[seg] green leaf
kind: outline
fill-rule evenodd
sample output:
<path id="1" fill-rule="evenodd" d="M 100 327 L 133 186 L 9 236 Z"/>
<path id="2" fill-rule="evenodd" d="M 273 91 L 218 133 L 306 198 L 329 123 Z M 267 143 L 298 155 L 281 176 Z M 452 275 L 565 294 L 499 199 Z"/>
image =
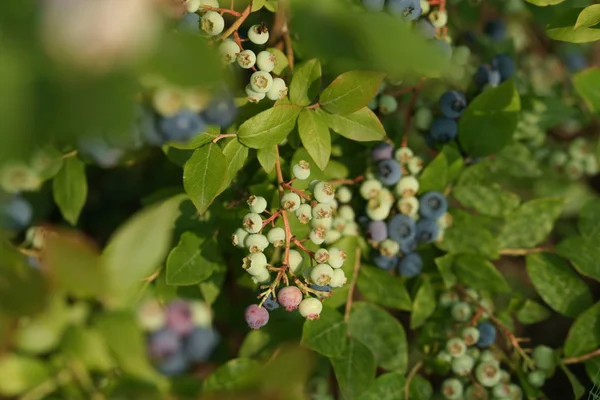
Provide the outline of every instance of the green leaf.
<path id="1" fill-rule="evenodd" d="M 121 370 L 125 373 L 148 382 L 153 382 L 161 386 L 165 384 L 166 380 L 151 366 L 147 357 L 146 341 L 143 333 L 137 324 L 133 315 L 128 312 L 113 312 L 100 314 L 94 323 L 108 345 Z"/>
<path id="2" fill-rule="evenodd" d="M 359 400 L 394 400 L 403 399 L 404 397 L 405 378 L 403 374 L 396 372 L 391 372 L 379 376 L 371 386 L 364 394 L 360 396 Z"/>
<path id="3" fill-rule="evenodd" d="M 525 0 L 528 2 L 537 6 L 544 7 L 544 6 L 555 5 L 561 3 L 566 0 Z"/>
<path id="4" fill-rule="evenodd" d="M 575 317 L 592 304 L 592 296 L 588 287 L 584 281 L 574 272 L 564 260 L 557 256 L 549 254 L 531 254 L 527 256 L 527 272 L 536 290 L 545 303 L 549 305 L 554 310 L 568 317 Z"/>
<path id="5" fill-rule="evenodd" d="M 169 142 L 167 145 L 176 149 L 181 150 L 194 150 L 198 148 L 208 144 L 218 137 L 222 129 L 218 126 L 207 126 L 204 132 L 196 136 L 190 140 L 186 142 Z"/>
<path id="6" fill-rule="evenodd" d="M 448 165 L 444 153 L 440 152 L 435 159 L 430 162 L 423 170 L 419 178 L 419 193 L 425 193 L 431 191 L 436 191 L 443 192 L 448 182 Z"/>
<path id="7" fill-rule="evenodd" d="M 215 270 L 210 277 L 206 280 L 200 283 L 200 291 L 204 300 L 209 304 L 213 304 L 216 300 L 221 291 L 221 289 L 225 280 L 227 269 L 223 264 L 217 264 Z"/>
<path id="8" fill-rule="evenodd" d="M 444 282 L 445 287 L 448 289 L 452 288 L 457 282 L 457 278 L 452 271 L 452 267 L 454 259 L 454 254 L 446 254 L 446 255 L 439 257 L 434 260 L 437 267 Z"/>
<path id="9" fill-rule="evenodd" d="M 436 298 L 435 291 L 432 286 L 430 281 L 424 278 L 418 290 L 413 303 L 413 309 L 412 309 L 410 325 L 411 329 L 416 329 L 425 323 L 428 318 L 433 314 L 436 308 L 437 299 Z"/>
<path id="10" fill-rule="evenodd" d="M 33 388 L 40 384 L 50 377 L 50 372 L 46 365 L 41 361 L 37 359 L 15 354 L 5 354 L 0 360 L 0 376 L 3 376 L 0 380 L 0 395 L 11 397 L 21 394 L 28 390 Z"/>
<path id="11" fill-rule="evenodd" d="M 588 43 L 600 40 L 600 29 L 595 29 L 584 27 L 575 29 L 573 25 L 570 26 L 547 28 L 545 33 L 552 39 L 565 42 L 578 43 Z"/>
<path id="12" fill-rule="evenodd" d="M 277 158 L 277 152 L 275 146 L 263 148 L 257 150 L 257 157 L 260 164 L 267 174 L 274 170 Z"/>
<path id="13" fill-rule="evenodd" d="M 518 196 L 512 193 L 502 190 L 499 185 L 491 185 L 493 186 L 475 185 L 467 185 L 457 186 L 452 189 L 452 193 L 457 200 L 464 206 L 472 209 L 478 213 L 495 217 L 502 217 L 506 216 L 512 211 L 519 206 L 520 200 Z"/>
<path id="14" fill-rule="evenodd" d="M 321 65 L 318 59 L 311 59 L 297 66 L 294 72 L 289 88 L 289 98 L 292 103 L 302 106 L 308 106 L 316 99 L 321 87 Z"/>
<path id="15" fill-rule="evenodd" d="M 88 190 L 87 181 L 85 173 L 85 164 L 76 157 L 69 157 L 64 162 L 62 167 L 53 180 L 53 191 L 54 199 L 60 210 L 64 218 L 72 225 L 76 225 L 77 221 L 86 201 Z"/>
<path id="16" fill-rule="evenodd" d="M 583 98 L 590 110 L 597 113 L 600 112 L 600 68 L 591 68 L 573 75 L 573 84 L 579 95 Z"/>
<path id="17" fill-rule="evenodd" d="M 363 265 L 361 268 L 357 283 L 359 289 L 364 296 L 368 300 L 382 305 L 387 307 L 391 307 L 402 310 L 410 311 L 412 306 L 410 297 L 402 279 L 391 276 L 385 271 L 374 267 Z"/>
<path id="18" fill-rule="evenodd" d="M 305 320 L 302 333 L 302 345 L 303 345 L 328 357 L 335 357 L 339 356 L 346 350 L 347 344 L 347 326 L 342 315 L 335 310 L 325 306 L 318 320 Z"/>
<path id="19" fill-rule="evenodd" d="M 412 400 L 429 400 L 433 398 L 433 389 L 431 383 L 425 378 L 419 375 L 415 375 L 410 383 L 409 390 L 409 398 Z"/>
<path id="20" fill-rule="evenodd" d="M 350 400 L 357 399 L 368 390 L 369 386 L 375 381 L 376 365 L 376 361 L 370 350 L 358 340 L 350 338 L 348 345 L 344 353 L 338 357 L 331 358 L 331 362 L 342 394 L 345 400 Z"/>
<path id="21" fill-rule="evenodd" d="M 578 357 L 594 350 L 600 346 L 600 303 L 597 303 L 578 316 L 571 327 L 567 336 L 564 347 L 564 353 L 565 357 Z"/>
<path id="22" fill-rule="evenodd" d="M 564 200 L 559 198 L 543 198 L 532 200 L 523 204 L 507 216 L 506 221 L 498 237 L 498 243 L 501 248 L 530 248 L 535 246 L 542 242 L 548 236 L 552 229 L 555 221 L 561 214 L 564 204 Z"/>
<path id="23" fill-rule="evenodd" d="M 402 373 L 406 372 L 408 360 L 408 347 L 405 330 L 400 322 L 383 309 L 373 304 L 362 302 L 355 302 L 352 306 L 348 328 L 352 337 L 360 341 L 371 350 L 376 359 L 377 365 L 387 370 L 393 370 Z"/>
<path id="24" fill-rule="evenodd" d="M 148 207 L 137 213 L 131 218 L 114 233 L 104 251 L 102 257 L 108 271 L 112 292 L 120 297 L 112 300 L 120 303 L 126 300 L 123 296 L 131 295 L 134 288 L 142 284 L 143 280 L 156 271 L 162 264 L 170 248 L 175 219 L 177 215 L 179 206 L 183 198 L 182 196 L 177 196 L 165 201 Z"/>
<path id="25" fill-rule="evenodd" d="M 229 140 L 223 149 L 223 154 L 225 157 L 228 166 L 227 169 L 227 176 L 221 188 L 221 191 L 225 190 L 233 180 L 238 172 L 243 166 L 248 156 L 248 148 L 242 145 L 236 138 Z"/>
<path id="26" fill-rule="evenodd" d="M 573 392 L 574 396 L 573 400 L 578 400 L 584 396 L 586 392 L 586 389 L 577 378 L 564 364 L 560 364 L 560 367 L 567 377 L 572 387 Z"/>
<path id="27" fill-rule="evenodd" d="M 600 249 L 598 246 L 598 236 L 592 237 L 585 237 L 575 236 L 566 238 L 557 245 L 556 250 L 557 254 L 570 260 L 578 272 L 585 276 L 598 280 L 600 280 L 600 265 L 597 263 L 600 258 Z"/>
<path id="28" fill-rule="evenodd" d="M 204 393 L 227 392 L 232 392 L 236 390 L 247 388 L 252 382 L 256 380 L 258 374 L 263 366 L 257 361 L 244 358 L 237 358 L 229 361 L 225 364 L 221 366 L 208 377 L 204 383 L 203 390 Z"/>
<path id="29" fill-rule="evenodd" d="M 590 27 L 600 23 L 600 4 L 595 4 L 587 7 L 582 10 L 578 17 L 575 25 L 575 29 L 583 27 Z"/>
<path id="30" fill-rule="evenodd" d="M 442 152 L 445 156 L 448 167 L 447 176 L 448 174 L 448 183 L 452 183 L 457 179 L 464 168 L 464 161 L 463 157 L 459 151 L 455 148 L 449 145 L 447 145 L 442 148 Z"/>
<path id="31" fill-rule="evenodd" d="M 523 324 L 533 324 L 541 322 L 545 320 L 550 317 L 551 313 L 547 308 L 540 304 L 534 301 L 530 300 L 526 300 L 523 306 L 517 311 L 516 315 L 519 322 Z"/>
<path id="32" fill-rule="evenodd" d="M 251 12 L 255 12 L 259 10 L 265 6 L 266 2 L 266 0 L 254 0 L 252 3 Z"/>
<path id="33" fill-rule="evenodd" d="M 600 199 L 592 199 L 585 204 L 581 209 L 579 216 L 578 226 L 581 233 L 584 236 L 594 237 L 600 234 Z"/>
<path id="34" fill-rule="evenodd" d="M 451 211 L 452 221 L 452 225 L 446 229 L 443 241 L 436 244 L 439 248 L 449 253 L 466 253 L 479 254 L 485 257 L 493 259 L 497 258 L 499 254 L 498 245 L 494 237 L 480 215 L 473 215 L 464 211 L 455 209 Z"/>
<path id="35" fill-rule="evenodd" d="M 72 326 L 65 334 L 62 343 L 62 350 L 64 354 L 83 363 L 89 370 L 96 371 L 107 372 L 115 367 L 115 362 L 110 353 L 108 344 L 100 332 L 96 329 L 86 327 Z"/>
<path id="36" fill-rule="evenodd" d="M 27 318 L 20 321 L 14 333 L 13 331 L 15 348 L 23 353 L 34 354 L 40 355 L 51 352 L 60 342 L 64 332 L 71 321 L 69 319 L 69 310 L 65 300 L 62 295 L 55 295 L 48 299 L 48 303 L 44 311 L 31 318 Z"/>
<path id="37" fill-rule="evenodd" d="M 493 292 L 509 292 L 510 288 L 504 277 L 491 262 L 480 256 L 467 254 L 458 254 L 454 259 L 453 270 L 459 281 L 470 287 L 475 289 L 486 290 Z"/>
<path id="38" fill-rule="evenodd" d="M 305 110 L 299 115 L 298 122 L 298 132 L 303 145 L 321 170 L 324 170 L 329 160 L 331 152 L 331 139 L 328 126 L 322 112 L 315 110 Z"/>
<path id="39" fill-rule="evenodd" d="M 259 149 L 276 145 L 283 141 L 294 128 L 302 107 L 294 104 L 276 104 L 274 106 L 248 119 L 239 127 L 238 134 L 238 138 L 242 144 L 248 147 Z"/>
<path id="40" fill-rule="evenodd" d="M 511 141 L 517 125 L 520 108 L 520 99 L 513 81 L 509 80 L 494 88 L 486 90 L 471 102 L 461 116 L 459 123 L 459 140 L 466 153 L 473 157 L 486 156 L 498 152 Z"/>
<path id="41" fill-rule="evenodd" d="M 167 259 L 166 268 L 166 278 L 167 284 L 174 285 L 193 285 L 204 281 L 209 278 L 216 267 L 218 260 L 217 244 L 214 240 L 199 237 L 191 232 L 184 232 L 177 246 L 172 249 Z"/>
<path id="42" fill-rule="evenodd" d="M 267 50 L 274 55 L 276 60 L 275 63 L 275 68 L 271 72 L 275 75 L 279 76 L 283 75 L 287 75 L 287 70 L 289 66 L 289 62 L 285 54 L 280 50 L 276 48 L 267 48 Z"/>
<path id="43" fill-rule="evenodd" d="M 343 115 L 350 114 L 364 107 L 366 107 L 376 94 L 384 78 L 384 74 L 373 71 L 349 71 L 338 76 L 328 87 L 324 89 L 319 98 L 319 103 L 324 110 L 330 113 Z"/>
<path id="44" fill-rule="evenodd" d="M 373 141 L 381 141 L 386 138 L 386 134 L 382 124 L 375 114 L 369 108 L 365 107 L 349 115 L 341 115 L 327 114 L 326 117 L 329 127 L 335 132 L 351 140 L 362 142 Z"/>
<path id="45" fill-rule="evenodd" d="M 200 214 L 204 213 L 217 196 L 226 181 L 228 172 L 227 160 L 216 143 L 212 143 L 196 150 L 186 163 L 184 167 L 183 180 L 184 189 L 191 199 Z"/>

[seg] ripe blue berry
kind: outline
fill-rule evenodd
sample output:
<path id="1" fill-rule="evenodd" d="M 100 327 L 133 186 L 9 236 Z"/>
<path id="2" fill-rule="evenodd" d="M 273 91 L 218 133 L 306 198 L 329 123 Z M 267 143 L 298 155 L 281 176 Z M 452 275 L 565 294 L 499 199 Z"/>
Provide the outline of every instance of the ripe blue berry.
<path id="1" fill-rule="evenodd" d="M 470 356 L 465 354 L 465 355 L 458 357 L 453 359 L 451 365 L 452 371 L 456 374 L 460 376 L 464 376 L 469 374 L 472 370 L 476 361 Z"/>
<path id="2" fill-rule="evenodd" d="M 269 313 L 264 307 L 260 307 L 256 304 L 252 304 L 246 308 L 245 313 L 245 319 L 248 325 L 252 329 L 258 329 L 267 324 L 269 320 Z"/>
<path id="3" fill-rule="evenodd" d="M 367 226 L 366 231 L 367 238 L 377 242 L 380 242 L 384 240 L 388 237 L 387 226 L 386 222 L 380 221 L 370 221 Z"/>
<path id="4" fill-rule="evenodd" d="M 278 308 L 279 308 L 280 304 L 274 299 L 272 294 L 269 294 L 263 304 L 263 307 L 267 309 L 268 311 L 272 311 Z"/>
<path id="5" fill-rule="evenodd" d="M 302 293 L 298 287 L 294 286 L 288 286 L 279 290 L 277 297 L 280 304 L 288 311 L 292 311 L 297 309 L 299 305 L 303 298 Z"/>
<path id="6" fill-rule="evenodd" d="M 178 29 L 181 31 L 191 33 L 198 33 L 200 29 L 200 17 L 198 14 L 191 12 L 185 14 L 178 24 Z"/>
<path id="7" fill-rule="evenodd" d="M 217 125 L 225 129 L 233 123 L 237 114 L 237 108 L 232 95 L 224 91 L 215 96 L 203 112 L 203 117 L 207 124 Z"/>
<path id="8" fill-rule="evenodd" d="M 445 117 L 450 118 L 457 118 L 461 116 L 463 112 L 467 105 L 467 101 L 464 93 L 455 90 L 451 90 L 444 93 L 440 99 L 439 104 L 440 110 Z"/>
<path id="9" fill-rule="evenodd" d="M 331 292 L 332 286 L 330 285 L 326 285 L 310 284 L 309 287 L 314 290 L 321 292 L 327 293 Z M 322 297 L 325 295 L 321 295 L 317 296 L 317 295 L 313 293 L 309 293 L 313 296 L 316 297 Z"/>
<path id="10" fill-rule="evenodd" d="M 400 248 L 401 252 L 405 255 L 411 254 L 417 250 L 418 245 L 417 241 L 413 238 L 413 239 L 403 242 L 400 244 Z"/>
<path id="11" fill-rule="evenodd" d="M 429 133 L 430 137 L 436 142 L 445 144 L 455 139 L 458 133 L 458 125 L 456 121 L 449 118 L 441 117 L 434 120 Z"/>
<path id="12" fill-rule="evenodd" d="M 546 370 L 550 370 L 554 368 L 556 364 L 556 360 L 554 350 L 547 346 L 541 345 L 534 348 L 532 353 L 532 357 L 536 365 L 539 369 Z"/>
<path id="13" fill-rule="evenodd" d="M 571 51 L 564 55 L 564 60 L 567 66 L 568 70 L 572 73 L 580 71 L 588 67 L 588 61 L 582 53 L 578 51 Z"/>
<path id="14" fill-rule="evenodd" d="M 205 362 L 211 355 L 215 347 L 219 341 L 219 336 L 215 330 L 211 328 L 197 327 L 192 330 L 192 331 L 184 340 L 183 349 L 188 359 L 193 362 Z"/>
<path id="15" fill-rule="evenodd" d="M 394 147 L 391 144 L 383 142 L 378 143 L 372 148 L 371 153 L 372 161 L 377 162 L 392 158 L 393 156 Z"/>
<path id="16" fill-rule="evenodd" d="M 401 258 L 398 268 L 399 268 L 399 274 L 404 277 L 410 278 L 420 274 L 423 264 L 421 257 L 418 253 L 411 253 Z"/>
<path id="17" fill-rule="evenodd" d="M 157 369 L 163 374 L 169 376 L 177 375 L 183 373 L 188 367 L 188 359 L 183 351 L 179 350 L 165 358 L 157 365 Z"/>
<path id="18" fill-rule="evenodd" d="M 400 179 L 402 175 L 402 170 L 400 164 L 396 160 L 390 159 L 385 160 L 381 161 L 377 164 L 375 175 L 376 174 L 377 179 L 387 186 L 391 186 L 396 184 Z"/>
<path id="19" fill-rule="evenodd" d="M 10 230 L 20 230 L 25 228 L 30 224 L 33 214 L 33 209 L 28 201 L 19 196 L 15 196 L 5 202 L 0 204 L 0 227 Z"/>
<path id="20" fill-rule="evenodd" d="M 162 360 L 177 352 L 181 349 L 181 341 L 179 335 L 174 331 L 168 328 L 163 328 L 150 334 L 148 338 L 148 351 L 151 358 L 157 360 Z"/>
<path id="21" fill-rule="evenodd" d="M 494 87 L 500 84 L 501 80 L 500 72 L 493 68 L 488 65 L 481 65 L 476 72 L 474 78 L 475 82 L 478 87 L 482 88 L 488 85 Z"/>
<path id="22" fill-rule="evenodd" d="M 434 241 L 438 238 L 439 234 L 439 228 L 436 221 L 431 219 L 422 218 L 417 222 L 416 227 L 416 234 L 415 238 L 418 242 L 425 243 L 430 243 Z"/>
<path id="23" fill-rule="evenodd" d="M 441 387 L 441 392 L 445 399 L 452 400 L 459 400 L 463 398 L 463 384 L 458 379 L 454 378 L 444 380 Z"/>
<path id="24" fill-rule="evenodd" d="M 436 219 L 442 217 L 447 211 L 447 201 L 444 195 L 438 192 L 432 191 L 424 194 L 420 199 L 420 212 L 423 217 L 432 219 Z"/>
<path id="25" fill-rule="evenodd" d="M 399 16 L 408 21 L 412 21 L 418 19 L 422 13 L 422 9 L 419 0 L 388 0 L 387 5 L 387 11 L 394 15 Z"/>
<path id="26" fill-rule="evenodd" d="M 384 7 L 385 3 L 385 0 L 362 0 L 362 3 L 365 8 L 370 11 L 376 11 L 374 12 L 382 11 Z"/>
<path id="27" fill-rule="evenodd" d="M 499 19 L 495 19 L 487 22 L 484 27 L 484 33 L 488 36 L 495 41 L 500 41 L 506 39 L 507 29 L 505 23 Z"/>
<path id="28" fill-rule="evenodd" d="M 480 337 L 477 343 L 478 347 L 488 347 L 492 345 L 495 341 L 496 337 L 496 330 L 495 326 L 488 322 L 482 322 L 478 325 L 478 329 L 480 333 Z"/>
<path id="29" fill-rule="evenodd" d="M 374 251 L 372 257 L 373 263 L 379 268 L 385 270 L 390 270 L 396 268 L 398 264 L 399 260 L 399 256 L 388 257 L 383 255 L 377 251 Z"/>
<path id="30" fill-rule="evenodd" d="M 181 336 L 185 336 L 191 332 L 194 326 L 193 318 L 190 306 L 188 302 L 179 300 L 177 300 L 168 304 L 166 308 L 166 324 L 169 329 Z"/>
<path id="31" fill-rule="evenodd" d="M 406 215 L 398 214 L 391 219 L 387 224 L 388 232 L 388 237 L 397 242 L 401 244 L 411 240 L 416 237 L 416 225 L 414 220 Z"/>
<path id="32" fill-rule="evenodd" d="M 513 59 L 509 56 L 505 54 L 499 54 L 494 56 L 491 62 L 492 67 L 500 73 L 501 81 L 505 81 L 509 79 L 514 75 L 516 67 Z"/>
<path id="33" fill-rule="evenodd" d="M 164 117 L 159 120 L 159 127 L 160 131 L 167 141 L 182 142 L 188 141 L 203 131 L 206 125 L 206 123 L 200 115 L 189 110 L 184 110 L 170 117 Z"/>

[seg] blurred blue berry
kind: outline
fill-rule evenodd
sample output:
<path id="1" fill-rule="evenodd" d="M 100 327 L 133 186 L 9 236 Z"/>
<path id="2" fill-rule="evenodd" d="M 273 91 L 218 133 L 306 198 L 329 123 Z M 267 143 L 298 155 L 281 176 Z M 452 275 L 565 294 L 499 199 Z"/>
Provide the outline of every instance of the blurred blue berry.
<path id="1" fill-rule="evenodd" d="M 410 278 L 420 274 L 423 264 L 421 257 L 418 253 L 412 253 L 403 257 L 400 261 L 398 267 L 399 274 L 404 277 Z"/>
<path id="2" fill-rule="evenodd" d="M 488 322 L 481 322 L 477 328 L 480 333 L 480 337 L 477 343 L 477 346 L 482 347 L 488 347 L 492 345 L 495 341 L 496 337 L 496 330 L 495 326 Z"/>
<path id="3" fill-rule="evenodd" d="M 434 120 L 430 129 L 429 136 L 436 142 L 443 143 L 447 143 L 455 139 L 458 133 L 458 125 L 455 120 L 449 118 L 441 117 Z"/>
<path id="4" fill-rule="evenodd" d="M 29 202 L 20 196 L 14 196 L 7 201 L 0 203 L 0 227 L 10 230 L 21 230 L 30 225 L 33 214 L 33 210 Z"/>
<path id="5" fill-rule="evenodd" d="M 112 148 L 104 138 L 97 136 L 87 136 L 89 137 L 84 137 L 79 140 L 79 150 L 82 154 L 91 158 L 95 162 L 102 167 L 107 168 L 113 167 L 117 165 L 124 153 L 122 149 Z"/>
<path id="6" fill-rule="evenodd" d="M 399 16 L 408 21 L 413 21 L 420 17 L 422 10 L 420 3 L 420 0 L 388 0 L 387 5 L 387 9 L 390 13 L 394 15 Z"/>
<path id="7" fill-rule="evenodd" d="M 367 238 L 379 242 L 385 240 L 388 236 L 388 231 L 386 223 L 382 221 L 370 221 L 367 226 L 366 231 Z"/>
<path id="8" fill-rule="evenodd" d="M 402 175 L 402 170 L 400 164 L 396 160 L 390 159 L 380 161 L 377 165 L 375 173 L 376 176 L 384 185 L 389 186 L 395 185 L 400 179 Z"/>
<path id="9" fill-rule="evenodd" d="M 495 41 L 500 41 L 505 39 L 507 35 L 507 28 L 505 23 L 502 20 L 496 19 L 487 22 L 484 27 L 484 33 L 488 36 Z"/>
<path id="10" fill-rule="evenodd" d="M 388 223 L 388 237 L 393 240 L 400 244 L 411 241 L 415 237 L 416 233 L 416 226 L 415 221 L 411 218 L 405 215 L 401 214 L 396 214 Z"/>
<path id="11" fill-rule="evenodd" d="M 456 118 L 460 117 L 464 110 L 467 106 L 467 101 L 464 93 L 455 90 L 451 90 L 444 93 L 441 97 L 439 103 L 440 110 L 445 117 L 450 118 Z"/>
<path id="12" fill-rule="evenodd" d="M 417 222 L 416 227 L 416 241 L 423 243 L 430 243 L 436 240 L 439 234 L 439 229 L 437 221 L 431 219 L 423 218 Z"/>
<path id="13" fill-rule="evenodd" d="M 163 359 L 157 366 L 157 369 L 163 374 L 169 376 L 177 375 L 185 372 L 188 367 L 188 360 L 185 353 L 181 350 L 180 350 Z"/>
<path id="14" fill-rule="evenodd" d="M 214 349 L 219 341 L 219 335 L 214 329 L 201 327 L 195 327 L 187 337 L 185 337 L 183 346 L 184 352 L 188 359 L 193 362 L 203 362 L 209 359 Z"/>
<path id="15" fill-rule="evenodd" d="M 168 328 L 164 328 L 150 334 L 148 338 L 148 351 L 151 358 L 159 361 L 168 357 L 176 353 L 181 349 L 182 345 L 179 335 L 174 331 Z"/>
<path id="16" fill-rule="evenodd" d="M 418 32 L 424 37 L 427 39 L 432 39 L 435 37 L 436 31 L 435 27 L 426 19 L 421 19 L 416 22 L 415 27 Z"/>
<path id="17" fill-rule="evenodd" d="M 584 55 L 580 52 L 572 51 L 565 54 L 564 59 L 566 65 L 568 70 L 573 73 L 573 72 L 577 72 L 582 70 L 588 67 L 588 62 Z"/>
<path id="18" fill-rule="evenodd" d="M 263 307 L 265 308 L 269 311 L 272 311 L 278 308 L 279 308 L 280 304 L 274 299 L 273 298 L 272 294 L 269 294 L 269 295 L 265 301 L 264 300 Z"/>
<path id="19" fill-rule="evenodd" d="M 501 77 L 500 72 L 493 68 L 488 65 L 483 64 L 477 70 L 474 78 L 476 85 L 481 88 L 485 87 L 487 85 L 493 86 L 497 86 L 501 81 Z"/>
<path id="20" fill-rule="evenodd" d="M 203 112 L 203 116 L 208 124 L 217 125 L 223 128 L 230 126 L 234 121 L 237 115 L 237 108 L 233 97 L 228 93 L 224 93 L 217 96 L 210 102 L 208 106 Z"/>
<path id="21" fill-rule="evenodd" d="M 424 193 L 419 200 L 419 211 L 423 217 L 427 218 L 436 219 L 442 217 L 447 211 L 448 203 L 447 205 L 447 200 L 443 194 L 435 191 Z"/>
<path id="22" fill-rule="evenodd" d="M 373 251 L 372 259 L 374 264 L 379 268 L 385 270 L 389 270 L 394 269 L 398 265 L 399 259 L 397 256 L 392 257 L 388 257 L 381 254 L 377 251 Z"/>
<path id="23" fill-rule="evenodd" d="M 372 11 L 382 11 L 384 7 L 385 3 L 385 0 L 362 0 L 363 5 L 367 10 Z"/>
<path id="24" fill-rule="evenodd" d="M 371 151 L 372 160 L 375 162 L 391 159 L 393 156 L 394 147 L 390 143 L 380 142 L 373 147 Z"/>
<path id="25" fill-rule="evenodd" d="M 195 13 L 186 13 L 183 18 L 179 21 L 178 28 L 179 30 L 190 33 L 200 33 L 200 16 Z"/>
<path id="26" fill-rule="evenodd" d="M 400 243 L 400 249 L 402 253 L 406 255 L 415 252 L 417 249 L 418 243 L 414 238 L 407 241 Z"/>
<path id="27" fill-rule="evenodd" d="M 171 117 L 165 117 L 160 119 L 159 124 L 160 130 L 162 134 L 167 141 L 181 142 L 185 142 L 200 134 L 205 128 L 206 124 L 200 115 L 189 110 L 184 110 Z"/>
<path id="28" fill-rule="evenodd" d="M 494 56 L 491 62 L 493 69 L 497 70 L 500 75 L 501 81 L 505 81 L 509 79 L 514 75 L 516 67 L 515 62 L 511 57 L 505 54 L 499 54 Z"/>

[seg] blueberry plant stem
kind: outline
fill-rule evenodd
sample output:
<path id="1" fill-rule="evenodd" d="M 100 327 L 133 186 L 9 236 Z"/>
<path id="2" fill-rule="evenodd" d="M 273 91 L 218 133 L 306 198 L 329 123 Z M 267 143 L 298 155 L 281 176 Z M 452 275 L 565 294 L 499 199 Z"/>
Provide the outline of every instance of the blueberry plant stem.
<path id="1" fill-rule="evenodd" d="M 229 134 L 220 134 L 212 140 L 212 143 L 216 143 L 220 140 L 226 138 L 232 137 L 236 137 L 237 135 L 237 133 L 231 133 Z"/>
<path id="2" fill-rule="evenodd" d="M 311 197 L 305 193 L 301 190 L 297 189 L 293 187 L 288 183 L 281 183 L 282 187 L 288 190 L 297 194 L 301 197 L 307 200 L 311 200 Z"/>
<path id="3" fill-rule="evenodd" d="M 527 255 L 529 254 L 543 252 L 553 252 L 555 251 L 551 248 L 545 247 L 536 247 L 538 248 L 526 249 L 505 249 L 500 251 L 500 255 L 519 256 Z"/>
<path id="4" fill-rule="evenodd" d="M 406 383 L 405 381 L 404 394 L 405 400 L 410 400 L 410 385 L 411 381 L 421 368 L 422 368 L 423 364 L 422 362 L 417 362 L 411 370 L 407 376 Z"/>
<path id="5" fill-rule="evenodd" d="M 200 6 L 202 7 L 203 11 L 212 11 L 219 12 L 223 14 L 229 14 L 234 16 L 239 17 L 243 14 L 234 10 L 233 7 L 231 9 L 223 8 L 218 8 L 210 6 L 204 5 Z"/>
<path id="6" fill-rule="evenodd" d="M 562 363 L 567 364 L 574 364 L 583 362 L 596 357 L 600 356 L 600 348 L 589 353 L 579 356 L 566 358 L 562 360 Z"/>
<path id="7" fill-rule="evenodd" d="M 361 263 L 361 251 L 360 247 L 357 247 L 355 253 L 355 260 L 351 284 L 350 284 L 347 298 L 344 317 L 345 322 L 349 322 L 350 315 L 354 294 L 355 288 L 357 281 L 360 269 Z"/>
<path id="8" fill-rule="evenodd" d="M 251 0 L 250 1 L 248 5 L 243 11 L 238 18 L 219 38 L 219 40 L 223 40 L 227 38 L 237 31 L 249 15 L 251 13 L 252 5 L 253 1 Z"/>
<path id="9" fill-rule="evenodd" d="M 364 180 L 365 179 L 364 175 L 360 175 L 353 179 L 342 179 L 334 180 L 327 182 L 333 185 L 350 185 L 358 183 Z"/>

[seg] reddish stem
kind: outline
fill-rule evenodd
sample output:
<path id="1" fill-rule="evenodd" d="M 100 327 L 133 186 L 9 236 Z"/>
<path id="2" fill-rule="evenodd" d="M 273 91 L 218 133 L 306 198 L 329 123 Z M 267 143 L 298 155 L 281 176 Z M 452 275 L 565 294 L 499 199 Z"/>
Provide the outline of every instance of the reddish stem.
<path id="1" fill-rule="evenodd" d="M 295 245 L 299 248 L 307 253 L 312 257 L 314 256 L 314 252 L 305 247 L 298 239 L 294 237 L 292 240 Z"/>
<path id="2" fill-rule="evenodd" d="M 273 221 L 282 214 L 280 213 L 282 212 L 278 211 L 273 214 L 267 219 L 263 221 L 262 228 L 263 228 Z"/>
<path id="3" fill-rule="evenodd" d="M 219 12 L 222 14 L 220 15 L 226 14 L 230 14 L 237 17 L 239 17 L 243 14 L 232 9 L 222 8 L 218 8 L 204 5 L 200 7 L 205 11 L 214 11 Z"/>
<path id="4" fill-rule="evenodd" d="M 291 186 L 290 184 L 286 183 L 282 183 L 281 186 L 286 189 L 291 191 L 297 194 L 301 197 L 308 200 L 311 200 L 311 197 L 302 191 Z"/>
<path id="5" fill-rule="evenodd" d="M 364 180 L 365 179 L 364 175 L 360 175 L 353 179 L 341 179 L 329 181 L 330 184 L 335 185 L 339 184 L 343 185 L 345 184 L 349 185 L 358 183 Z"/>

